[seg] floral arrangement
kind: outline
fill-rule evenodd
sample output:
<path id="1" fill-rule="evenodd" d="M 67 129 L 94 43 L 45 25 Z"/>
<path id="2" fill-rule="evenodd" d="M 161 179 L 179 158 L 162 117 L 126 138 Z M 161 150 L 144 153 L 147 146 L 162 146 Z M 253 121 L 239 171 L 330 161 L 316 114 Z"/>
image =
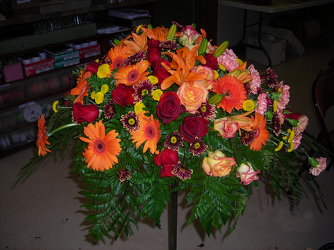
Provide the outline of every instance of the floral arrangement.
<path id="1" fill-rule="evenodd" d="M 187 192 L 186 201 L 193 206 L 188 223 L 198 218 L 209 236 L 213 226 L 221 230 L 231 217 L 236 219 L 230 230 L 235 227 L 237 217 L 244 212 L 253 185 L 257 187 L 257 180 L 263 177 L 279 197 L 284 190 L 290 190 L 298 203 L 301 197 L 302 187 L 297 174 L 300 168 L 298 161 L 304 159 L 306 151 L 300 146 L 308 120 L 306 116 L 292 112 L 287 106 L 290 98 L 288 85 L 284 84 L 270 68 L 260 74 L 254 66 L 240 60 L 226 42 L 218 46 L 211 45 L 204 30 L 197 31 L 193 25 L 184 26 L 174 23 L 170 28 L 145 26 L 140 25 L 128 37 L 121 41 L 115 40 L 112 49 L 99 61 L 94 61 L 78 71 L 77 86 L 66 95 L 64 104 L 55 101 L 53 114 L 47 125 L 43 114 L 38 121 L 38 155 L 23 170 L 21 178 L 32 171 L 43 157 L 55 152 L 76 152 L 74 169 L 87 184 L 82 192 L 91 202 L 85 206 L 94 212 L 85 219 L 93 226 L 89 234 L 99 240 L 113 232 L 117 237 L 120 233 L 131 234 L 131 224 L 137 226 L 135 217 L 150 217 L 159 225 L 161 215 L 170 200 L 170 192 L 182 190 Z M 326 157 L 316 159 L 308 157 L 311 164 L 309 179 L 326 169 Z"/>

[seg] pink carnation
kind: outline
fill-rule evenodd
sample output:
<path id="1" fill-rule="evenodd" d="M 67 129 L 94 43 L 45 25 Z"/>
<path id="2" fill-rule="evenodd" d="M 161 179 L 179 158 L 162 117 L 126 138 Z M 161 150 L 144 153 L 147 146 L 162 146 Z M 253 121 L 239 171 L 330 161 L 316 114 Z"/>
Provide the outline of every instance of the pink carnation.
<path id="1" fill-rule="evenodd" d="M 256 94 L 258 90 L 261 85 L 261 81 L 259 72 L 256 70 L 253 64 L 251 64 L 248 68 L 248 70 L 251 75 L 251 92 L 254 94 Z"/>
<path id="2" fill-rule="evenodd" d="M 299 134 L 295 134 L 295 136 L 293 140 L 294 148 L 295 151 L 299 146 L 301 142 L 302 136 L 302 135 L 300 132 Z"/>
<path id="3" fill-rule="evenodd" d="M 239 66 L 238 62 L 237 61 L 237 57 L 233 51 L 234 50 L 230 49 L 227 48 L 224 53 L 217 58 L 219 64 L 223 65 L 228 71 L 232 71 Z"/>
<path id="4" fill-rule="evenodd" d="M 263 116 L 267 109 L 267 97 L 265 93 L 263 93 L 258 96 L 257 106 L 255 111 L 258 113 L 262 114 Z"/>
<path id="5" fill-rule="evenodd" d="M 307 116 L 303 115 L 301 115 L 298 119 L 299 123 L 298 121 L 298 126 L 293 128 L 293 129 L 295 133 L 295 134 L 302 133 L 303 133 L 306 128 L 308 124 L 309 119 L 308 118 Z"/>
<path id="6" fill-rule="evenodd" d="M 282 114 L 282 110 L 278 109 L 277 111 L 277 115 L 279 116 L 281 120 L 281 124 L 283 124 L 285 120 L 285 117 L 283 113 Z"/>
<path id="7" fill-rule="evenodd" d="M 318 167 L 312 167 L 311 166 L 310 171 L 309 173 L 315 176 L 318 176 L 322 171 L 326 169 L 326 158 L 321 157 L 316 159 L 319 163 L 317 166 Z"/>
<path id="8" fill-rule="evenodd" d="M 286 106 L 289 102 L 290 95 L 290 91 L 289 93 L 290 86 L 286 85 L 282 85 L 281 92 L 281 94 L 280 101 L 277 102 L 278 106 L 279 109 L 284 110 Z"/>

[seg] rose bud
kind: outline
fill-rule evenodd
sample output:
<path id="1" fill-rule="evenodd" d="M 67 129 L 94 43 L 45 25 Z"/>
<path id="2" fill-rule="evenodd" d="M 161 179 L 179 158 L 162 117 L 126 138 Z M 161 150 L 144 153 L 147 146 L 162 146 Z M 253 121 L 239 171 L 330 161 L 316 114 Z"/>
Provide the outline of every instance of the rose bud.
<path id="1" fill-rule="evenodd" d="M 160 100 L 157 106 L 157 114 L 159 118 L 163 121 L 163 123 L 167 124 L 172 121 L 177 119 L 179 116 L 179 114 L 185 112 L 185 110 L 184 106 L 181 106 L 179 98 L 175 92 L 165 92 L 160 98 Z"/>
<path id="2" fill-rule="evenodd" d="M 154 161 L 157 165 L 162 167 L 161 170 L 161 177 L 167 177 L 165 176 L 171 177 L 175 176 L 171 173 L 174 167 L 179 161 L 179 159 L 178 152 L 170 149 L 165 148 L 160 154 L 155 156 L 154 159 Z"/>
<path id="3" fill-rule="evenodd" d="M 233 121 L 228 117 L 227 118 L 223 118 L 217 119 L 214 121 L 214 130 L 217 130 L 223 138 L 230 138 L 234 137 L 235 134 L 238 129 L 238 123 L 237 123 Z"/>
<path id="4" fill-rule="evenodd" d="M 189 117 L 185 117 L 182 123 L 179 127 L 179 130 L 181 134 L 186 142 L 191 143 L 197 138 L 201 138 L 208 133 L 208 129 L 209 121 L 203 118 L 199 117 L 187 116 Z"/>
<path id="5" fill-rule="evenodd" d="M 132 105 L 134 104 L 134 97 L 133 95 L 135 92 L 134 88 L 131 86 L 127 86 L 123 84 L 118 84 L 112 93 L 112 98 L 115 103 L 121 106 Z"/>
<path id="6" fill-rule="evenodd" d="M 216 152 L 209 152 L 208 157 L 204 158 L 202 165 L 203 170 L 204 170 L 207 175 L 217 177 L 221 177 L 225 176 L 229 174 L 232 168 L 236 163 L 234 158 L 227 158 L 226 155 L 219 150 L 214 151 Z"/>
<path id="7" fill-rule="evenodd" d="M 83 122 L 92 122 L 96 120 L 98 118 L 99 114 L 99 110 L 97 106 L 93 104 L 89 105 L 84 105 L 78 102 L 77 102 L 75 103 L 74 103 L 72 108 L 73 112 L 73 117 L 74 121 L 78 124 L 80 124 Z"/>
<path id="8" fill-rule="evenodd" d="M 261 172 L 259 171 L 261 170 L 254 171 L 254 170 L 250 162 L 247 162 L 247 165 L 243 163 L 238 167 L 236 176 L 241 178 L 241 183 L 244 183 L 244 185 L 248 185 L 252 182 L 259 179 L 260 178 L 256 175 Z"/>

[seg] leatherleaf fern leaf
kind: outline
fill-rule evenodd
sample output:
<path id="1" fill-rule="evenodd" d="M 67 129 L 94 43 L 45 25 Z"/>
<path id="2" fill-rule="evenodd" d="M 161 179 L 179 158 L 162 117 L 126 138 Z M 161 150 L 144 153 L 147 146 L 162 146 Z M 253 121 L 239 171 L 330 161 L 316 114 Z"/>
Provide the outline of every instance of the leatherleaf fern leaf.
<path id="1" fill-rule="evenodd" d="M 169 178 L 160 178 L 160 169 L 158 166 L 150 165 L 143 164 L 144 171 L 137 171 L 133 173 L 130 180 L 132 184 L 137 187 L 138 196 L 136 202 L 137 207 L 142 203 L 142 215 L 146 217 L 152 218 L 156 223 L 160 224 L 160 217 L 166 207 L 168 202 L 170 202 L 169 195 Z"/>
<path id="2" fill-rule="evenodd" d="M 234 203 L 240 199 L 240 195 L 238 195 L 240 185 L 236 178 L 231 175 L 224 177 L 213 177 L 195 178 L 192 182 L 189 192 L 186 197 L 188 202 L 193 204 L 192 214 L 186 223 L 188 224 L 195 219 L 199 219 L 208 236 L 210 236 L 213 227 L 216 227 L 221 233 L 221 227 L 226 224 L 235 209 Z"/>
<path id="3" fill-rule="evenodd" d="M 131 223 L 138 227 L 135 218 L 135 213 L 140 213 L 140 209 L 135 204 L 136 191 L 130 185 L 128 182 L 120 182 L 118 179 L 116 173 L 111 173 L 117 170 L 100 172 L 87 169 L 81 172 L 82 179 L 86 184 L 83 191 L 79 192 L 89 199 L 89 204 L 82 205 L 93 212 L 87 216 L 85 220 L 87 224 L 93 226 L 90 230 L 90 235 L 98 240 L 102 240 L 104 235 L 110 238 L 109 232 L 111 231 L 115 233 L 116 240 L 123 231 L 128 236 L 132 235 Z"/>

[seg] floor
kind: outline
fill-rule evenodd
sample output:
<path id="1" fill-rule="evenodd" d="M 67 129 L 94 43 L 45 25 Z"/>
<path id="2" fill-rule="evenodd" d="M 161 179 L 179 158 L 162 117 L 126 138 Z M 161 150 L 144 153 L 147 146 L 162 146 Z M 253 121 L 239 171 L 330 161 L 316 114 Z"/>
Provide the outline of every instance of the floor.
<path id="1" fill-rule="evenodd" d="M 62 250 L 87 249 L 98 250 L 113 249 L 117 250 L 124 249 L 134 250 L 151 249 L 168 249 L 168 234 L 167 211 L 162 215 L 161 229 L 154 228 L 152 221 L 139 222 L 139 230 L 134 230 L 134 235 L 128 238 L 122 237 L 115 242 L 106 238 L 103 242 L 96 242 L 87 236 L 88 232 L 83 222 L 87 211 L 80 207 L 84 198 L 78 193 L 81 184 L 76 174 L 71 173 L 72 160 L 70 156 L 63 159 L 59 157 L 48 160 L 42 165 L 27 179 L 15 185 L 19 170 L 36 154 L 36 148 L 28 148 L 0 160 L 0 249 L 35 250 Z M 179 194 L 177 250 L 199 249 L 250 250 L 303 250 L 309 247 L 314 250 L 329 242 L 334 242 L 334 169 L 321 173 L 317 180 L 325 196 L 327 210 L 322 206 L 318 207 L 313 197 L 307 194 L 300 204 L 299 208 L 291 210 L 288 197 L 284 197 L 279 201 L 266 196 L 262 181 L 258 190 L 253 190 L 253 194 L 247 202 L 247 208 L 243 216 L 239 218 L 235 231 L 227 238 L 227 226 L 222 228 L 222 235 L 217 230 L 208 238 L 199 223 L 193 223 L 188 226 L 184 225 L 190 209 L 182 201 L 183 193 Z M 327 62 L 334 56 L 334 45 L 326 49 L 316 46 L 307 50 L 303 56 L 288 55 L 285 62 L 272 68 L 284 83 L 291 86 L 291 104 L 294 110 L 308 115 L 311 120 L 307 131 L 313 134 L 317 133 L 319 129 L 311 103 L 311 85 L 319 69 L 327 67 Z M 263 65 L 253 63 L 261 72 L 267 68 Z"/>

